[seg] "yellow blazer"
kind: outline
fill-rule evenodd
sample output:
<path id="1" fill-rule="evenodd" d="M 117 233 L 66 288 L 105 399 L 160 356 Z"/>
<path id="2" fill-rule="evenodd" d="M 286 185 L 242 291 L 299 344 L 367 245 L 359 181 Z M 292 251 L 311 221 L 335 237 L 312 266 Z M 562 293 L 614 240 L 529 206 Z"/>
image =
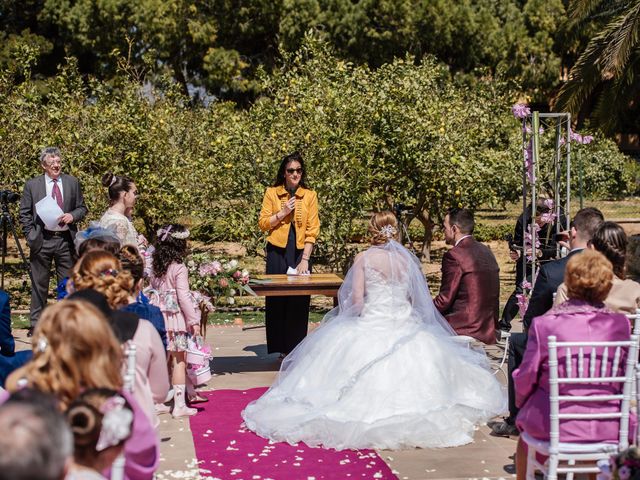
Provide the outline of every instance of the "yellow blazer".
<path id="1" fill-rule="evenodd" d="M 268 232 L 267 241 L 277 247 L 286 248 L 292 217 L 295 217 L 296 249 L 303 249 L 305 243 L 315 243 L 320 230 L 320 224 L 318 210 L 317 194 L 313 191 L 299 186 L 295 194 L 296 200 L 295 211 L 278 223 L 275 227 L 271 228 L 269 218 L 282 209 L 289 198 L 289 194 L 283 185 L 275 187 L 268 187 L 265 193 L 259 218 L 259 227 L 263 232 Z"/>

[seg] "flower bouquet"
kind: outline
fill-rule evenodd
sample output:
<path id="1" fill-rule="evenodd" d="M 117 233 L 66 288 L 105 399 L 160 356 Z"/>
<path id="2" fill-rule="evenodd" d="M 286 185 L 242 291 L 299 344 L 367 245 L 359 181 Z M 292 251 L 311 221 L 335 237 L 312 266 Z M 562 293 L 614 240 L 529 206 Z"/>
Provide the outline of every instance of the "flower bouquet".
<path id="1" fill-rule="evenodd" d="M 609 460 L 604 459 L 597 462 L 600 472 L 597 476 L 597 480 L 636 480 L 640 479 L 640 453 L 638 448 L 632 446 L 626 450 L 616 455 L 611 456 Z"/>
<path id="2" fill-rule="evenodd" d="M 240 266 L 238 260 L 221 260 L 212 258 L 208 253 L 192 254 L 188 257 L 186 263 L 189 273 L 190 287 L 203 295 L 212 307 L 216 305 L 235 305 L 235 297 L 244 294 L 255 295 L 249 284 L 250 276 L 248 271 Z"/>

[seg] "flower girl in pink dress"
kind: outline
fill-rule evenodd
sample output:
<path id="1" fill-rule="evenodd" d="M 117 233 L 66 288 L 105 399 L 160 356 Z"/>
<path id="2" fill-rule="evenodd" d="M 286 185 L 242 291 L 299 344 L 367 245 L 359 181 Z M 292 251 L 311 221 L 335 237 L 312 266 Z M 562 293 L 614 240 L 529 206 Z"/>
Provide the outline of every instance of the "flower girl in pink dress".
<path id="1" fill-rule="evenodd" d="M 183 225 L 169 224 L 158 230 L 156 249 L 153 255 L 153 270 L 151 278 L 151 287 L 159 295 L 151 297 L 153 303 L 157 303 L 163 313 L 168 339 L 168 350 L 172 366 L 172 380 L 174 391 L 174 407 L 172 413 L 173 417 L 189 416 L 197 413 L 197 409 L 186 407 L 186 351 L 188 347 L 187 342 L 190 334 L 200 336 L 200 318 L 190 292 L 187 266 L 183 263 L 186 255 L 189 232 Z"/>

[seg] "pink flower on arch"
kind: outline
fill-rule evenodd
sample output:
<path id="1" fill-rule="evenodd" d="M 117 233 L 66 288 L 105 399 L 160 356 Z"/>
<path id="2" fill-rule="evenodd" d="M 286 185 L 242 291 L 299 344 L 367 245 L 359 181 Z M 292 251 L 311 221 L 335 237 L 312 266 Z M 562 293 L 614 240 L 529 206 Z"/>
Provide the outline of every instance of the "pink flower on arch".
<path id="1" fill-rule="evenodd" d="M 516 118 L 521 119 L 525 118 L 529 115 L 531 114 L 530 109 L 526 104 L 518 103 L 512 106 L 512 112 L 515 117 Z"/>
<path id="2" fill-rule="evenodd" d="M 535 183 L 536 179 L 534 169 L 534 165 L 532 152 L 532 148 L 533 144 L 531 139 L 527 146 L 524 150 L 524 164 L 527 178 L 530 183 Z"/>

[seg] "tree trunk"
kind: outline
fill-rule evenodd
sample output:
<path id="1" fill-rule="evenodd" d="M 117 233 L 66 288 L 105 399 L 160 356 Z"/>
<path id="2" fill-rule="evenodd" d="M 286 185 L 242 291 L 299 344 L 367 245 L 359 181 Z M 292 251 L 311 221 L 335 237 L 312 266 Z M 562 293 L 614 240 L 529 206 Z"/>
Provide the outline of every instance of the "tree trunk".
<path id="1" fill-rule="evenodd" d="M 430 254 L 431 252 L 431 245 L 433 238 L 433 231 L 435 224 L 432 220 L 430 215 L 428 211 L 422 210 L 417 217 L 422 224 L 424 229 L 422 250 L 420 255 L 421 261 L 429 263 L 431 260 Z"/>

